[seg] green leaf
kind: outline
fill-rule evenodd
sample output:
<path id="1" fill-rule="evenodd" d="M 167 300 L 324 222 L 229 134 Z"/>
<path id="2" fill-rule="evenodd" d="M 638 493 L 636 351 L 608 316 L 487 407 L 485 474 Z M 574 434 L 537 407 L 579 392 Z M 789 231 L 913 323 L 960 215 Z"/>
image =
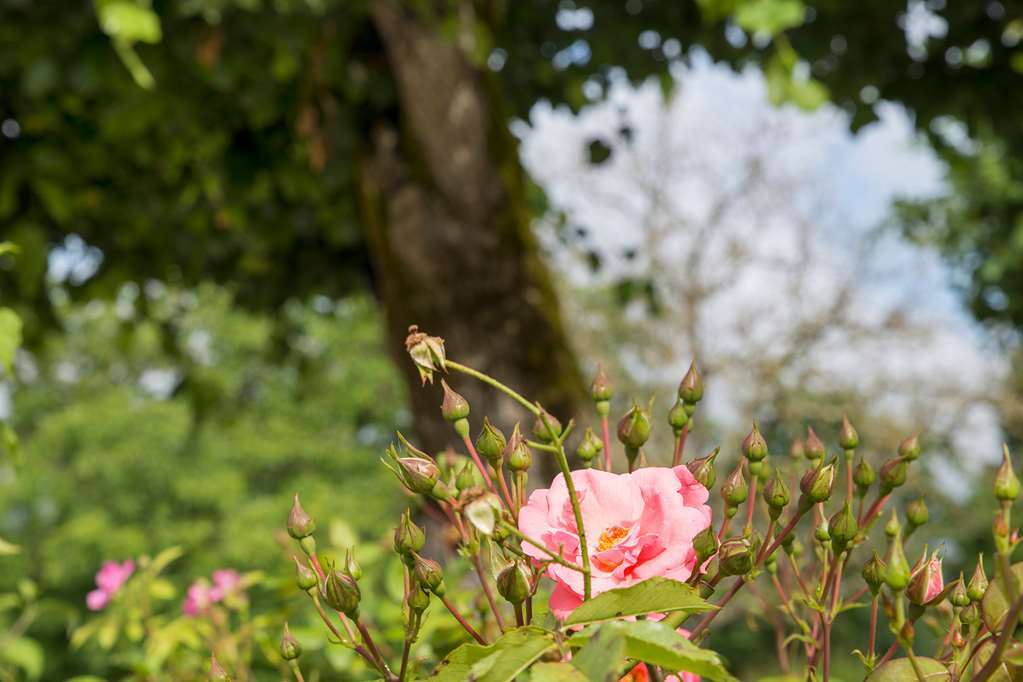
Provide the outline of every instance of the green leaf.
<path id="1" fill-rule="evenodd" d="M 0 308 L 0 365 L 6 370 L 8 374 L 13 375 L 13 361 L 17 350 L 20 346 L 22 341 L 22 320 L 11 308 Z"/>
<path id="2" fill-rule="evenodd" d="M 531 682 L 588 682 L 588 678 L 578 669 L 569 663 L 561 662 L 555 663 L 539 663 L 531 668 Z"/>
<path id="3" fill-rule="evenodd" d="M 699 613 L 713 610 L 715 607 L 699 597 L 693 588 L 681 582 L 661 577 L 654 577 L 629 587 L 609 590 L 582 604 L 565 620 L 565 625 L 569 626 L 647 614 L 655 612 L 664 613 L 679 611 L 690 613 Z"/>
<path id="4" fill-rule="evenodd" d="M 801 0 L 749 0 L 741 4 L 735 11 L 734 18 L 737 24 L 746 31 L 767 33 L 773 36 L 787 29 L 801 25 L 805 18 L 805 8 Z"/>
<path id="5" fill-rule="evenodd" d="M 152 9 L 132 0 L 97 0 L 96 5 L 97 15 L 101 29 L 110 37 L 131 43 L 138 42 L 154 44 L 161 40 L 161 30 L 159 17 Z"/>
<path id="6" fill-rule="evenodd" d="M 867 677 L 865 682 L 914 682 L 918 679 L 911 662 L 908 658 L 901 658 L 891 660 L 876 669 Z M 938 682 L 951 679 L 947 669 L 939 662 L 933 659 L 918 656 L 916 659 L 928 682 Z"/>
<path id="7" fill-rule="evenodd" d="M 464 644 L 451 652 L 429 679 L 446 682 L 463 682 L 469 679 L 479 682 L 510 682 L 547 651 L 555 647 L 555 643 L 552 634 L 537 627 L 527 626 L 509 631 L 491 645 Z"/>
<path id="8" fill-rule="evenodd" d="M 44 660 L 43 650 L 40 645 L 33 640 L 23 637 L 18 637 L 11 639 L 5 639 L 0 650 L 0 660 L 13 665 L 24 671 L 26 678 L 33 680 L 37 679 L 42 675 Z"/>
<path id="9" fill-rule="evenodd" d="M 619 678 L 624 664 L 626 645 L 625 637 L 621 632 L 612 628 L 592 628 L 589 633 L 593 637 L 573 656 L 572 664 L 582 672 L 588 680 L 596 682 L 613 682 Z"/>
<path id="10" fill-rule="evenodd" d="M 600 625 L 596 633 L 604 638 L 609 635 L 621 637 L 625 643 L 625 655 L 672 671 L 692 672 L 708 679 L 726 682 L 735 682 L 735 678 L 727 672 L 722 658 L 714 651 L 698 647 L 681 634 L 664 623 L 646 620 L 634 621 L 617 621 Z M 583 642 L 591 638 L 592 627 L 572 637 L 570 643 Z"/>
<path id="11" fill-rule="evenodd" d="M 16 545 L 9 542 L 0 537 L 0 556 L 8 556 L 16 554 L 20 552 L 20 548 Z"/>

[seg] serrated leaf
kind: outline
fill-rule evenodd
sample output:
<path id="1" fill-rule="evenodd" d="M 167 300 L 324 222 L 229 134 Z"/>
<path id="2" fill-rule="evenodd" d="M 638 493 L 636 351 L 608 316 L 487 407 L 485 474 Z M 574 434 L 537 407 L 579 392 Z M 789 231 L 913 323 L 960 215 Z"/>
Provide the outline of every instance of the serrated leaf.
<path id="1" fill-rule="evenodd" d="M 539 628 L 528 626 L 509 631 L 491 645 L 464 644 L 449 654 L 429 679 L 441 682 L 464 682 L 469 679 L 479 682 L 510 682 L 547 651 L 555 647 L 555 643 L 552 634 Z"/>
<path id="2" fill-rule="evenodd" d="M 701 613 L 717 608 L 700 598 L 693 588 L 679 581 L 661 577 L 654 577 L 629 587 L 613 589 L 603 593 L 584 603 L 569 615 L 565 622 L 566 626 L 578 625 L 652 613 L 666 613 L 680 611 L 691 613 Z"/>
<path id="3" fill-rule="evenodd" d="M 569 663 L 561 662 L 554 663 L 538 663 L 531 668 L 531 682 L 589 682 L 587 677 L 579 670 Z"/>
<path id="4" fill-rule="evenodd" d="M 605 637 L 610 633 L 612 637 L 619 636 L 625 641 L 625 655 L 629 658 L 640 660 L 673 671 L 692 672 L 708 679 L 726 682 L 738 682 L 726 670 L 723 659 L 714 651 L 696 646 L 680 633 L 661 622 L 646 620 L 634 621 L 617 621 L 600 625 L 597 632 Z M 569 643 L 587 641 L 591 628 L 572 637 Z"/>

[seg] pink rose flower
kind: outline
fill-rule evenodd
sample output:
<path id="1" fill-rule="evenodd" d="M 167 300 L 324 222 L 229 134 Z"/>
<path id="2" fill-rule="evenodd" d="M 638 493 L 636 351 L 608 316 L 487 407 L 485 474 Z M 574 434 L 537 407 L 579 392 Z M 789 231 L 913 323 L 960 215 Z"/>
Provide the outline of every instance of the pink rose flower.
<path id="1" fill-rule="evenodd" d="M 241 575 L 233 569 L 218 569 L 212 573 L 212 585 L 204 578 L 196 580 L 189 588 L 182 606 L 183 614 L 190 616 L 197 616 L 209 608 L 212 604 L 220 602 L 239 591 L 241 587 Z"/>
<path id="2" fill-rule="evenodd" d="M 241 582 L 241 575 L 236 571 L 232 569 L 218 569 L 212 573 L 212 580 L 213 586 L 210 590 L 211 599 L 215 602 L 220 601 L 238 590 Z"/>
<path id="3" fill-rule="evenodd" d="M 130 559 L 120 563 L 113 561 L 105 562 L 95 576 L 96 589 L 88 593 L 86 597 L 86 604 L 89 609 L 95 611 L 102 610 L 130 577 L 134 573 L 135 567 L 134 562 Z"/>
<path id="4" fill-rule="evenodd" d="M 942 560 L 938 557 L 933 557 L 930 562 L 930 574 L 925 599 L 926 602 L 930 602 L 940 594 L 944 588 L 942 572 Z"/>
<path id="5" fill-rule="evenodd" d="M 709 494 L 684 465 L 672 468 L 642 468 L 631 474 L 617 474 L 590 469 L 571 472 L 579 498 L 588 545 L 585 549 L 590 558 L 593 595 L 618 587 L 626 587 L 651 577 L 660 576 L 682 581 L 688 579 L 696 568 L 696 555 L 692 542 L 695 536 L 711 524 L 711 509 L 706 503 Z M 581 563 L 581 550 L 574 516 L 563 476 L 558 474 L 549 489 L 535 490 L 519 514 L 518 527 L 526 535 L 536 540 L 556 554 L 561 551 L 567 561 Z M 546 572 L 556 582 L 550 605 L 552 612 L 561 620 L 581 604 L 584 592 L 582 574 L 551 562 Z M 522 551 L 540 562 L 549 559 L 541 550 L 523 541 Z"/>

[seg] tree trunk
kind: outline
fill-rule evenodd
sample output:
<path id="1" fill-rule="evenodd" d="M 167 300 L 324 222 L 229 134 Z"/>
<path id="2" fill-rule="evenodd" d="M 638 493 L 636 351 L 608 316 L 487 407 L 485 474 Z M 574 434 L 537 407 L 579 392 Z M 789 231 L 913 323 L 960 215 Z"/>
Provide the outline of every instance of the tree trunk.
<path id="1" fill-rule="evenodd" d="M 483 80 L 461 51 L 396 3 L 379 0 L 372 6 L 372 18 L 385 46 L 399 95 L 401 120 L 378 123 L 359 166 L 361 211 L 378 288 L 387 316 L 389 343 L 408 381 L 416 431 L 424 447 L 435 451 L 451 443 L 455 434 L 440 416 L 441 388 L 420 386 L 420 380 L 403 347 L 409 324 L 417 324 L 423 331 L 445 338 L 449 357 L 492 374 L 563 419 L 574 415 L 585 397 L 585 388 L 564 331 L 553 286 L 530 228 L 524 193 L 524 174 L 518 159 L 516 143 Z M 449 383 L 470 401 L 474 434 L 484 414 L 505 428 L 528 416 L 522 408 L 468 377 L 449 375 Z"/>

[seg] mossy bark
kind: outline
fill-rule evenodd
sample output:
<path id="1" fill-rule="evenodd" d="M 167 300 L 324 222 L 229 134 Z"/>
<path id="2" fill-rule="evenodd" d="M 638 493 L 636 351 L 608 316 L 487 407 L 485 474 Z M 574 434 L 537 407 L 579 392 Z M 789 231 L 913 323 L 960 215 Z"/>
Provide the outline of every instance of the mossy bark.
<path id="1" fill-rule="evenodd" d="M 387 312 L 389 342 L 410 385 L 416 431 L 425 446 L 435 451 L 450 443 L 454 434 L 440 416 L 441 388 L 423 388 L 402 344 L 409 325 L 416 324 L 431 334 L 444 337 L 451 357 L 494 375 L 564 419 L 574 415 L 585 399 L 585 387 L 566 338 L 552 281 L 532 232 L 525 197 L 525 177 L 498 101 L 488 90 L 485 79 L 455 46 L 394 2 L 380 0 L 372 5 L 372 17 L 386 50 L 400 97 L 399 121 L 378 122 L 358 166 L 362 220 L 381 299 Z M 506 428 L 526 415 L 522 409 L 475 382 L 456 376 L 448 379 L 471 403 L 474 429 L 485 414 Z"/>

